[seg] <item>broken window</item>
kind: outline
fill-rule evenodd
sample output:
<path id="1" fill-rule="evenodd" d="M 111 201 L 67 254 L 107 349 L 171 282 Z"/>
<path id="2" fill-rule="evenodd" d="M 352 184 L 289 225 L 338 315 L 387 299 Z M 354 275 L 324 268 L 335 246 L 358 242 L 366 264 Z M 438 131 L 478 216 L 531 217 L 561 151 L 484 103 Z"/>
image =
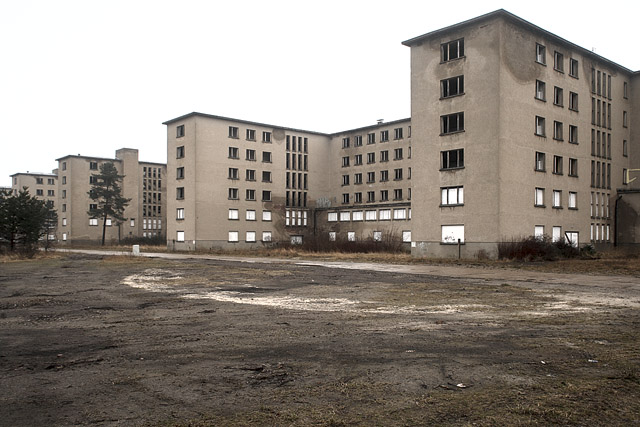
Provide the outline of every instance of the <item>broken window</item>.
<path id="1" fill-rule="evenodd" d="M 441 61 L 444 62 L 450 61 L 464 56 L 464 39 L 463 38 L 456 40 L 441 44 Z"/>
<path id="2" fill-rule="evenodd" d="M 455 169 L 464 167 L 464 149 L 454 149 L 456 150 L 441 151 L 441 157 L 442 161 L 441 168 L 442 170 L 451 169 Z"/>
<path id="3" fill-rule="evenodd" d="M 464 115 L 463 111 L 458 113 L 451 114 L 449 115 L 441 116 L 441 134 L 446 134 L 463 131 L 464 129 Z"/>
<path id="4" fill-rule="evenodd" d="M 464 93 L 464 76 L 457 76 L 449 79 L 441 80 L 441 97 L 444 98 L 460 95 Z"/>

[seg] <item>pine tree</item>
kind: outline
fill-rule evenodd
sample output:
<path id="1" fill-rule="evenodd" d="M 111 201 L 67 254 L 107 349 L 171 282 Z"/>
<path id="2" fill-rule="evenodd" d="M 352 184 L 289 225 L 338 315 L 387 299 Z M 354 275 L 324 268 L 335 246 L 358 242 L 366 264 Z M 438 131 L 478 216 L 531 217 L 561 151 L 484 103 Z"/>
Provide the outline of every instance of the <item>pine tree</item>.
<path id="1" fill-rule="evenodd" d="M 35 252 L 38 242 L 42 238 L 48 238 L 51 222 L 57 220 L 57 215 L 52 205 L 30 195 L 26 187 L 14 195 L 9 191 L 0 192 L 0 237 L 9 242 L 10 251 L 21 249 L 31 256 Z"/>
<path id="2" fill-rule="evenodd" d="M 88 193 L 90 198 L 96 202 L 97 208 L 88 210 L 89 218 L 102 218 L 103 222 L 102 238 L 101 243 L 103 247 L 105 243 L 106 227 L 107 219 L 113 219 L 118 225 L 127 219 L 123 215 L 125 209 L 131 199 L 127 199 L 122 196 L 121 183 L 124 176 L 120 175 L 112 162 L 108 162 L 101 165 L 98 173 L 92 175 L 94 179 L 91 189 Z"/>

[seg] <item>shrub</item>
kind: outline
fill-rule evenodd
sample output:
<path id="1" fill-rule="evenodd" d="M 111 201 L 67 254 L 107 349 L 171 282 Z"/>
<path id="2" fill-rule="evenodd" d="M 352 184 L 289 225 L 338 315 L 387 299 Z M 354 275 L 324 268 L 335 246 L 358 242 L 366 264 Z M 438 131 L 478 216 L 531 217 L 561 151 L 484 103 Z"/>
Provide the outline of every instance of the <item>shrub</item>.
<path id="1" fill-rule="evenodd" d="M 574 258 L 580 256 L 580 251 L 563 240 L 554 242 L 546 235 L 542 237 L 529 236 L 529 237 L 500 242 L 498 245 L 498 259 L 511 259 L 528 261 L 541 260 L 555 260 L 561 258 Z"/>

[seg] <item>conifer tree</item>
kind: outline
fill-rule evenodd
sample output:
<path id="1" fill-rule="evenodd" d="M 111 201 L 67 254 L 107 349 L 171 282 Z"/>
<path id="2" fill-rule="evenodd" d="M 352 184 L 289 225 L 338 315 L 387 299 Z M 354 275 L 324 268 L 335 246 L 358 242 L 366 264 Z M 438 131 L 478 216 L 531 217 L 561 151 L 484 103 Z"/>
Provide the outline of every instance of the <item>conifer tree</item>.
<path id="1" fill-rule="evenodd" d="M 131 199 L 124 198 L 122 195 L 121 183 L 124 177 L 123 175 L 119 175 L 115 166 L 112 162 L 108 162 L 101 165 L 98 173 L 92 175 L 94 179 L 91 189 L 88 193 L 90 198 L 96 202 L 96 208 L 87 211 L 91 219 L 100 218 L 103 220 L 103 226 L 101 243 L 103 247 L 105 243 L 106 228 L 107 220 L 110 219 L 118 224 L 122 223 L 126 219 L 123 215 L 125 209 Z"/>

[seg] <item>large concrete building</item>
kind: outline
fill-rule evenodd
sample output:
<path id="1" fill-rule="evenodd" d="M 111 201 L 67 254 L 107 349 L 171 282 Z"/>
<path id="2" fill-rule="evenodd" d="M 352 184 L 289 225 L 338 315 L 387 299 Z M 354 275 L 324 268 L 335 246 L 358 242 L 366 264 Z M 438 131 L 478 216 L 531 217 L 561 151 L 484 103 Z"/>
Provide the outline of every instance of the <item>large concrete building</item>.
<path id="1" fill-rule="evenodd" d="M 137 149 L 122 148 L 116 151 L 116 158 L 102 158 L 77 155 L 70 155 L 57 159 L 58 165 L 58 241 L 91 244 L 99 242 L 102 236 L 103 219 L 91 219 L 87 213 L 94 202 L 88 195 L 93 179 L 93 175 L 99 172 L 100 166 L 110 161 L 124 178 L 121 186 L 123 197 L 131 199 L 124 212 L 126 222 L 119 224 L 107 218 L 106 241 L 117 242 L 124 238 L 166 236 L 165 228 L 166 220 L 166 165 L 157 163 L 139 162 Z"/>
<path id="2" fill-rule="evenodd" d="M 305 131 L 197 113 L 192 113 L 166 122 L 168 135 L 168 247 L 178 249 L 253 247 L 280 241 L 299 242 L 307 236 L 327 236 L 332 238 L 381 240 L 386 233 L 401 237 L 415 256 L 475 256 L 480 250 L 493 257 L 501 241 L 533 235 L 564 239 L 577 247 L 589 242 L 603 249 L 619 241 L 637 244 L 640 233 L 634 211 L 640 180 L 627 183 L 629 173 L 640 168 L 639 131 L 636 124 L 640 104 L 639 74 L 544 30 L 505 11 L 501 10 L 403 42 L 411 49 L 411 118 L 333 134 Z M 618 219 L 615 200 L 625 198 L 624 213 Z"/>
<path id="3" fill-rule="evenodd" d="M 16 193 L 26 187 L 29 191 L 30 195 L 35 197 L 39 200 L 47 202 L 51 202 L 55 204 L 57 200 L 57 171 L 55 170 L 51 173 L 33 173 L 29 172 L 23 173 L 16 173 L 11 176 L 12 187 L 11 188 L 12 192 Z"/>

